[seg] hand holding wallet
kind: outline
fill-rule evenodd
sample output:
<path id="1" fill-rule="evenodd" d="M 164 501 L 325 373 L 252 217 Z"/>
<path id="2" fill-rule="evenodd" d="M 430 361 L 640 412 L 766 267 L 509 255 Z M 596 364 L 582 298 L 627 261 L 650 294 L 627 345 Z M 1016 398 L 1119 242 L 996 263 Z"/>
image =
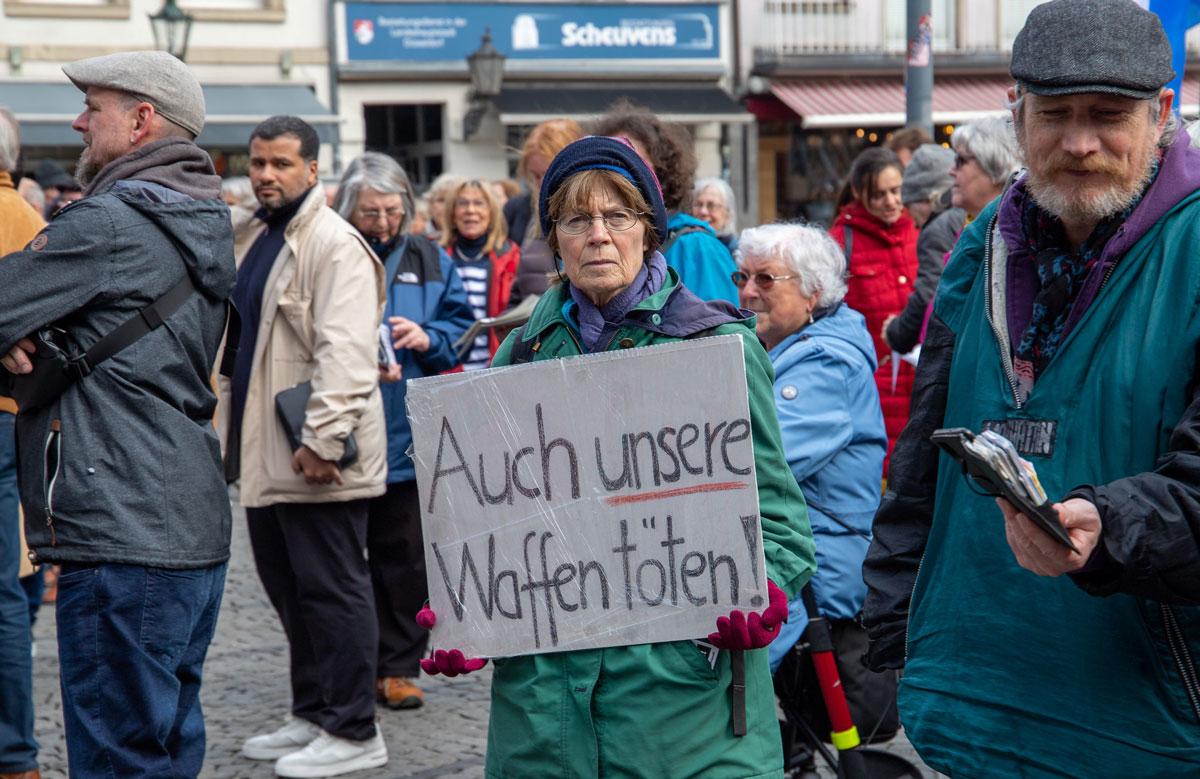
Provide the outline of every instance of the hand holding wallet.
<path id="1" fill-rule="evenodd" d="M 312 392 L 312 381 L 306 381 L 278 393 L 275 398 L 276 413 L 292 451 L 297 451 L 303 444 L 302 436 L 307 404 Z M 358 448 L 353 432 L 345 439 L 343 456 L 336 463 L 339 469 L 343 469 L 353 464 L 358 459 Z"/>
<path id="2" fill-rule="evenodd" d="M 977 435 L 964 428 L 936 429 L 929 440 L 949 454 L 962 465 L 964 473 L 990 495 L 1004 498 L 1059 544 L 1074 551 L 1078 551 L 1041 486 L 1033 465 L 1019 455 L 1009 441 L 991 430 Z"/>

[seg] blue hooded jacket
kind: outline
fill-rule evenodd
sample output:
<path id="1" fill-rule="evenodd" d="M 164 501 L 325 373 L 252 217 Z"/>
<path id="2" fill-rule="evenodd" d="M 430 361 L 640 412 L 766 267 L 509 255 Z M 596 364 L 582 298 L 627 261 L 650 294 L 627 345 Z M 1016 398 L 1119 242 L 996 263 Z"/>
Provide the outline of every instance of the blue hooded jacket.
<path id="1" fill-rule="evenodd" d="M 684 213 L 675 213 L 670 216 L 667 226 L 669 235 L 688 228 L 698 227 L 702 229 L 680 234 L 664 254 L 669 266 L 676 270 L 681 280 L 695 295 L 704 300 L 726 300 L 737 308 L 739 301 L 737 289 L 732 280 L 732 275 L 737 269 L 729 249 L 718 238 L 708 223 Z"/>
<path id="2" fill-rule="evenodd" d="M 874 372 L 877 366 L 874 347 L 862 314 L 841 303 L 835 309 L 786 339 L 768 352 L 775 371 L 774 394 L 786 458 L 807 500 L 818 566 L 811 583 L 820 614 L 832 619 L 852 619 L 861 609 L 867 590 L 860 571 L 869 545 L 873 517 L 880 501 L 883 463 L 887 441 Z M 799 596 L 789 604 L 789 619 L 768 649 L 772 673 L 806 628 L 807 614 Z"/>
<path id="3" fill-rule="evenodd" d="M 383 323 L 391 317 L 400 316 L 418 323 L 430 337 L 430 348 L 422 354 L 408 348 L 394 350 L 402 372 L 401 382 L 380 383 L 387 429 L 388 453 L 388 484 L 415 480 L 415 468 L 407 452 L 413 440 L 405 402 L 408 381 L 454 368 L 462 362 L 452 346 L 475 320 L 460 277 L 447 253 L 421 236 L 410 236 L 400 242 L 384 262 L 388 275 L 387 299 Z M 422 255 L 431 256 L 429 252 L 436 252 L 437 263 L 423 262 Z"/>

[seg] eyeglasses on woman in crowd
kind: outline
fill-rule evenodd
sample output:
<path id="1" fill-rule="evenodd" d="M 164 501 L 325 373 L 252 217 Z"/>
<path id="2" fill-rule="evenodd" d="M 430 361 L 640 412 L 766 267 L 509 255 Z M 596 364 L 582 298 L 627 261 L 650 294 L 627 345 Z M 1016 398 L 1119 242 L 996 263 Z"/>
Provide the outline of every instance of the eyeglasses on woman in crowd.
<path id="1" fill-rule="evenodd" d="M 632 228 L 638 221 L 638 216 L 642 213 L 632 209 L 624 208 L 617 208 L 598 215 L 592 215 L 581 213 L 568 214 L 558 220 L 556 224 L 563 233 L 571 235 L 581 234 L 590 229 L 591 225 L 595 220 L 600 219 L 609 231 L 623 232 Z"/>
<path id="2" fill-rule="evenodd" d="M 766 291 L 771 289 L 776 282 L 798 278 L 797 274 L 785 275 L 774 275 L 763 272 L 749 274 L 743 271 L 736 271 L 730 275 L 737 288 L 742 289 L 752 279 L 759 290 Z"/>

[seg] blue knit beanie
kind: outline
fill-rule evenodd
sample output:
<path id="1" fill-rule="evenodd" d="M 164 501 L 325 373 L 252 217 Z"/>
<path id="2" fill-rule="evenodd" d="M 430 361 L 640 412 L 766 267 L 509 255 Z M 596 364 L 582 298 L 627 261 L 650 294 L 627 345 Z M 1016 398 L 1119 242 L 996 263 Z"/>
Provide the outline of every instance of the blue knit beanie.
<path id="1" fill-rule="evenodd" d="M 667 240 L 667 214 L 663 201 L 661 188 L 655 174 L 626 139 L 601 136 L 588 136 L 566 146 L 553 159 L 543 179 L 539 197 L 539 220 L 543 235 L 548 235 L 553 227 L 549 212 L 550 199 L 567 179 L 579 172 L 598 169 L 610 170 L 619 174 L 635 185 L 650 206 L 652 221 L 661 244 Z"/>

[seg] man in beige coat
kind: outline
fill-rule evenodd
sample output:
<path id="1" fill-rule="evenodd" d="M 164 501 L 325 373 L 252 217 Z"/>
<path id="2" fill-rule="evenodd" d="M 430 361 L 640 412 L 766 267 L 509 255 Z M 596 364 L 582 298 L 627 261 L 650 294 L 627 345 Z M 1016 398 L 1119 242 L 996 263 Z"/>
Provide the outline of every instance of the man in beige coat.
<path id="1" fill-rule="evenodd" d="M 331 776 L 386 764 L 387 750 L 373 718 L 377 630 L 369 571 L 364 557 L 368 500 L 385 492 L 386 434 L 378 383 L 378 329 L 384 304 L 383 269 L 358 232 L 328 207 L 317 177 L 318 138 L 312 127 L 294 116 L 265 119 L 251 134 L 251 183 L 262 207 L 247 223 L 236 225 L 237 284 L 233 297 L 243 319 L 233 375 L 222 387 L 227 478 L 240 480 L 240 499 L 246 510 L 252 547 L 261 580 L 289 638 L 293 708 L 280 729 L 247 739 L 242 754 L 253 759 L 273 759 L 277 775 L 288 777 Z M 276 412 L 276 395 L 303 382 L 311 382 L 300 445 L 294 452 Z"/>

